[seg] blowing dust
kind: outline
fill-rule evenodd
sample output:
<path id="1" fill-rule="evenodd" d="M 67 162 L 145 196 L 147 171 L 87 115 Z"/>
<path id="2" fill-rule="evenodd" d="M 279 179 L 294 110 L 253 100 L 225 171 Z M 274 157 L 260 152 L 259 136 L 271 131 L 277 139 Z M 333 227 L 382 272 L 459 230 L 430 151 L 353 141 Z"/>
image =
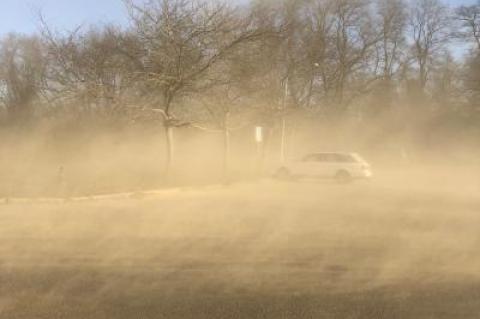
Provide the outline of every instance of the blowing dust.
<path id="1" fill-rule="evenodd" d="M 232 150 L 225 173 L 222 136 L 183 130 L 176 131 L 175 166 L 167 180 L 163 172 L 161 131 L 154 129 L 77 136 L 60 139 L 44 133 L 42 138 L 4 136 L 3 147 L 15 147 L 15 152 L 2 152 L 1 186 L 3 199 L 0 211 L 0 315 L 5 318 L 51 318 L 55 313 L 61 318 L 193 318 L 236 317 L 414 318 L 423 317 L 448 318 L 475 313 L 480 307 L 478 296 L 480 286 L 478 246 L 480 170 L 475 153 L 459 145 L 431 150 L 408 148 L 412 155 L 406 156 L 407 148 L 383 149 L 369 147 L 370 138 L 336 136 L 334 127 L 329 130 L 297 130 L 288 144 L 288 157 L 294 157 L 317 151 L 332 150 L 332 145 L 342 145 L 342 151 L 359 151 L 372 166 L 374 178 L 346 184 L 328 180 L 275 180 L 270 176 L 279 166 L 278 139 L 271 138 L 262 154 L 260 172 L 253 130 L 232 137 Z"/>

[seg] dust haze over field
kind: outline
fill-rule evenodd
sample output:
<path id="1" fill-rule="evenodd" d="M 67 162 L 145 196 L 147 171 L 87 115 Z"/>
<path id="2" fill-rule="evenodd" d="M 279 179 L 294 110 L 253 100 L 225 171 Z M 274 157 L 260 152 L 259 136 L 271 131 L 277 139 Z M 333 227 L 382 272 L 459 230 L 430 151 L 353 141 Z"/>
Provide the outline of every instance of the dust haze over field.
<path id="1" fill-rule="evenodd" d="M 156 172 L 155 152 L 144 151 L 125 157 L 114 143 L 85 146 L 96 151 L 87 156 L 91 160 L 81 165 L 63 161 L 65 174 L 78 188 L 68 187 L 68 193 L 57 193 L 57 188 L 49 187 L 33 195 L 24 187 L 22 196 L 12 196 L 0 206 L 0 315 L 6 318 L 279 318 L 474 318 L 480 308 L 480 259 L 478 255 L 480 215 L 480 184 L 478 163 L 463 159 L 416 160 L 392 159 L 372 153 L 367 157 L 374 167 L 374 179 L 344 185 L 326 180 L 275 181 L 267 175 L 255 178 L 255 166 L 233 160 L 230 168 L 234 173 L 230 185 L 223 185 L 217 164 L 209 159 L 212 152 L 220 152 L 222 143 L 210 136 L 197 144 L 209 148 L 194 147 L 195 141 L 188 137 L 184 142 L 192 152 L 189 162 L 194 169 L 182 169 L 183 176 L 167 185 L 157 184 L 146 185 L 122 176 L 121 171 L 128 167 L 137 175 L 137 170 Z M 53 166 L 34 175 L 15 177 L 27 184 L 50 185 L 42 176 L 58 173 Z M 101 169 L 107 178 L 118 185 L 104 183 L 105 190 L 90 189 L 86 181 L 103 180 Z M 27 158 L 40 166 L 43 149 L 32 147 L 36 155 Z M 317 144 L 298 146 L 310 150 L 322 148 L 322 141 L 331 142 L 328 138 L 317 140 Z M 457 154 L 474 158 L 474 153 L 456 149 Z M 69 173 L 70 166 L 80 170 L 79 176 Z M 90 169 L 91 176 L 85 176 L 82 165 Z M 87 155 L 80 153 L 73 157 L 77 161 Z M 251 154 L 246 151 L 243 158 L 256 158 Z M 202 174 L 187 175 L 197 171 L 202 166 Z M 2 170 L 3 177 L 14 173 Z"/>
<path id="2" fill-rule="evenodd" d="M 196 0 L 125 0 L 125 10 L 130 24 L 82 26 L 69 31 L 60 30 L 40 11 L 37 15 L 39 29 L 36 35 L 10 34 L 0 39 L 0 319 L 215 318 L 436 318 L 477 318 L 480 311 L 480 84 L 480 4 L 453 8 L 438 0 L 311 0 L 253 1 L 237 3 Z M 352 163 L 365 174 L 370 165 L 374 177 L 357 180 L 337 178 L 342 171 L 334 171 L 330 179 L 304 178 L 278 174 L 306 155 L 321 152 L 359 153 L 368 163 Z M 466 47 L 464 56 L 456 57 L 455 45 Z"/>

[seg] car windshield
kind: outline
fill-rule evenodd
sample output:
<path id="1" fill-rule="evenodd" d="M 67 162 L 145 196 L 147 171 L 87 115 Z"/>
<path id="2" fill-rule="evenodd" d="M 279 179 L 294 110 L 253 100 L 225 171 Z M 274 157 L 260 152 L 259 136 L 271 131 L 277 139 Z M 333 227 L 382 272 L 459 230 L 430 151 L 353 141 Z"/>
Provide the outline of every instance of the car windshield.
<path id="1" fill-rule="evenodd" d="M 367 161 L 362 158 L 359 154 L 355 153 L 351 154 L 351 155 L 355 160 L 355 161 L 363 164 L 367 164 Z"/>

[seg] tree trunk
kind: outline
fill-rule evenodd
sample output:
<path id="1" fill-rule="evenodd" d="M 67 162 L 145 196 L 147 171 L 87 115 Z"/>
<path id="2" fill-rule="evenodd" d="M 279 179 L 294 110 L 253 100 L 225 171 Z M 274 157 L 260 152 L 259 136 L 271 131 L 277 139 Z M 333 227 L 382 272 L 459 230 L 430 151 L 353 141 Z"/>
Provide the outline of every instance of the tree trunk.
<path id="1" fill-rule="evenodd" d="M 425 59 L 420 61 L 419 64 L 420 64 L 419 71 L 419 80 L 420 88 L 423 92 L 425 89 L 427 81 L 427 77 L 426 58 Z"/>
<path id="2" fill-rule="evenodd" d="M 168 183 L 170 181 L 171 169 L 172 164 L 174 159 L 174 127 L 166 123 L 165 126 L 166 150 L 165 148 L 166 153 L 165 172 L 165 177 Z"/>
<path id="3" fill-rule="evenodd" d="M 166 141 L 165 148 L 166 154 L 165 171 L 164 173 L 166 182 L 170 184 L 171 178 L 171 171 L 172 165 L 174 158 L 174 126 L 172 125 L 172 121 L 173 117 L 170 113 L 171 104 L 173 97 L 170 90 L 166 90 L 164 93 L 165 104 L 164 113 L 164 123 L 163 121 L 165 132 L 165 143 Z"/>

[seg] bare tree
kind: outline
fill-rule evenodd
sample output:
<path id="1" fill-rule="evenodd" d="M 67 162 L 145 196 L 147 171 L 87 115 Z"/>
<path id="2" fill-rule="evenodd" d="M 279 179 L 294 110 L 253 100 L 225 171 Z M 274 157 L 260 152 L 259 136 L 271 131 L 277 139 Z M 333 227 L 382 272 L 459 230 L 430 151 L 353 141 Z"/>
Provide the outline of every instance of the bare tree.
<path id="1" fill-rule="evenodd" d="M 478 50 L 480 50 L 480 1 L 477 1 L 477 3 L 473 5 L 467 6 L 461 6 L 456 9 L 455 15 L 455 19 L 460 22 L 460 31 L 456 32 L 457 37 L 462 40 L 465 40 L 469 42 L 473 41 L 476 45 Z"/>
<path id="2" fill-rule="evenodd" d="M 376 19 L 380 28 L 381 38 L 377 45 L 377 58 L 380 77 L 374 93 L 376 100 L 373 106 L 376 115 L 387 109 L 392 104 L 395 87 L 394 78 L 404 66 L 407 62 L 405 29 L 407 16 L 406 8 L 406 4 L 404 0 L 377 0 L 376 5 Z"/>
<path id="3" fill-rule="evenodd" d="M 404 0 L 378 0 L 377 6 L 378 6 L 377 13 L 380 20 L 381 32 L 382 40 L 379 42 L 381 50 L 381 55 L 382 75 L 384 79 L 391 80 L 398 71 L 404 61 L 405 41 L 405 31 L 407 14 L 406 13 L 406 4 Z"/>
<path id="4" fill-rule="evenodd" d="M 230 166 L 231 134 L 254 124 L 254 110 L 249 103 L 249 99 L 242 96 L 242 92 L 236 89 L 234 82 L 230 82 L 220 86 L 217 86 L 209 90 L 207 95 L 198 99 L 194 103 L 192 100 L 192 105 L 199 107 L 196 110 L 196 120 L 190 123 L 192 127 L 201 131 L 216 134 L 221 134 L 223 142 L 222 173 L 224 182 L 229 182 L 230 176 Z"/>
<path id="5" fill-rule="evenodd" d="M 209 71 L 237 48 L 240 44 L 256 39 L 259 35 L 259 31 L 251 26 L 249 19 L 224 3 L 189 0 L 158 0 L 139 5 L 130 0 L 126 0 L 125 3 L 129 11 L 135 34 L 141 40 L 143 47 L 139 55 L 130 54 L 135 59 L 140 67 L 138 71 L 143 75 L 145 85 L 156 96 L 160 98 L 159 104 L 156 110 L 162 114 L 166 137 L 166 172 L 169 172 L 173 157 L 174 144 L 173 135 L 173 128 L 189 124 L 176 118 L 173 110 L 175 99 L 201 91 L 206 88 L 217 84 L 217 79 L 209 76 Z"/>
<path id="6" fill-rule="evenodd" d="M 304 82 L 307 86 L 308 105 L 312 104 L 311 98 L 317 96 L 313 100 L 315 105 L 323 105 L 330 106 L 333 113 L 342 114 L 353 100 L 360 95 L 368 91 L 372 83 L 378 78 L 377 74 L 378 64 L 374 59 L 377 45 L 381 38 L 381 34 L 374 26 L 370 3 L 366 0 L 344 0 L 340 1 L 322 0 L 310 1 L 303 12 L 307 17 L 307 25 L 304 31 L 304 41 L 300 47 L 307 48 L 308 53 L 303 66 L 308 80 Z"/>
<path id="7" fill-rule="evenodd" d="M 440 0 L 413 0 L 409 14 L 409 36 L 412 41 L 412 54 L 418 69 L 418 85 L 420 91 L 424 91 L 429 78 L 429 72 L 432 66 L 436 54 L 444 49 L 449 39 L 449 26 L 450 20 L 447 8 L 442 3 Z"/>
<path id="8" fill-rule="evenodd" d="M 45 69 L 45 61 L 43 53 L 43 48 L 38 38 L 34 37 L 27 37 L 11 34 L 0 42 L 0 104 L 6 111 L 8 116 L 11 121 L 21 121 L 32 117 L 34 112 L 34 107 L 33 102 L 40 98 Z"/>
<path id="9" fill-rule="evenodd" d="M 109 26 L 102 29 L 91 29 L 83 33 L 80 27 L 66 34 L 60 34 L 53 32 L 41 17 L 43 39 L 48 55 L 48 69 L 47 78 L 48 98 L 52 104 L 56 103 L 62 105 L 74 105 L 77 112 L 81 115 L 93 113 L 97 116 L 111 118 L 124 111 L 125 103 L 125 94 L 130 88 L 135 77 L 133 63 L 121 53 L 120 47 L 123 34 L 113 26 Z"/>
<path id="10" fill-rule="evenodd" d="M 371 67 L 369 63 L 371 61 L 370 56 L 374 51 L 375 46 L 380 39 L 380 35 L 373 26 L 371 17 L 369 11 L 368 1 L 362 0 L 343 0 L 337 2 L 334 13 L 336 22 L 335 29 L 335 45 L 336 53 L 335 57 L 337 66 L 335 71 L 334 100 L 337 105 L 342 108 L 348 105 L 356 92 L 352 92 L 346 100 L 345 92 L 347 84 L 355 87 L 356 83 L 352 81 L 352 76 L 357 72 L 362 72 Z"/>
<path id="11" fill-rule="evenodd" d="M 439 110 L 444 111 L 450 111 L 458 109 L 461 103 L 464 102 L 464 98 L 461 93 L 460 86 L 460 81 L 459 70 L 461 69 L 452 56 L 447 50 L 440 57 L 438 62 L 432 75 L 432 97 Z"/>
<path id="12" fill-rule="evenodd" d="M 468 109 L 471 115 L 478 117 L 480 113 L 480 54 L 476 53 L 471 53 L 467 58 L 462 71 L 463 77 L 463 86 L 464 94 L 468 100 L 467 110 Z"/>

